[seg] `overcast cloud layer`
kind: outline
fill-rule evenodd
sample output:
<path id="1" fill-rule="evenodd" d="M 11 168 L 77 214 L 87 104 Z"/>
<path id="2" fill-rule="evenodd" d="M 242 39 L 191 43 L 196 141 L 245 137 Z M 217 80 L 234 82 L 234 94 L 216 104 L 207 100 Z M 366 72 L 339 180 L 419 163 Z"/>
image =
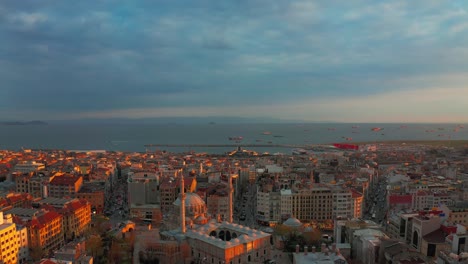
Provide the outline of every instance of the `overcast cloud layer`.
<path id="1" fill-rule="evenodd" d="M 257 0 L 221 1 L 105 1 L 1 0 L 0 7 L 0 120 L 62 119 L 126 117 L 131 118 L 173 116 L 216 116 L 269 117 L 309 121 L 329 120 L 355 122 L 468 122 L 468 4 L 464 1 L 435 1 L 423 0 L 401 1 L 288 1 Z"/>

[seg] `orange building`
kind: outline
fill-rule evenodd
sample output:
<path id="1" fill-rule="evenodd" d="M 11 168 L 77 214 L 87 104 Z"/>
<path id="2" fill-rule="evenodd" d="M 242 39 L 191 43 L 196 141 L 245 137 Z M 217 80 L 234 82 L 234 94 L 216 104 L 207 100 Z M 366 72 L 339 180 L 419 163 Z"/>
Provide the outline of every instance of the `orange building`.
<path id="1" fill-rule="evenodd" d="M 78 236 L 82 236 L 89 226 L 91 221 L 91 205 L 88 201 L 84 200 L 75 199 L 63 199 L 50 197 L 42 200 L 38 202 L 41 207 L 51 211 L 53 210 L 59 213 L 63 216 L 63 233 L 66 240 L 71 240 Z"/>
<path id="2" fill-rule="evenodd" d="M 355 190 L 352 189 L 352 201 L 351 205 L 352 209 L 352 217 L 355 218 L 361 218 L 363 215 L 363 195 L 359 192 Z"/>
<path id="3" fill-rule="evenodd" d="M 76 199 L 66 204 L 60 211 L 64 218 L 64 228 L 65 238 L 68 240 L 72 240 L 78 236 L 83 236 L 85 231 L 87 230 L 90 224 L 91 220 L 91 204 L 85 200 L 80 200 Z"/>
<path id="4" fill-rule="evenodd" d="M 59 248 L 64 245 L 64 237 L 62 232 L 63 228 L 62 221 L 63 216 L 54 211 L 49 211 L 44 213 L 37 216 L 33 216 L 31 220 L 24 224 L 29 229 L 29 235 L 30 249 L 39 248 L 41 249 L 43 254 L 47 254 L 54 250 Z"/>
<path id="5" fill-rule="evenodd" d="M 17 260 L 19 248 L 17 238 L 16 225 L 12 221 L 12 216 L 9 214 L 4 216 L 3 212 L 0 212 L 0 242 L 1 240 L 0 249 L 0 263 L 11 264 L 20 262 Z"/>
<path id="6" fill-rule="evenodd" d="M 93 182 L 91 183 L 85 183 L 80 190 L 76 195 L 76 198 L 80 199 L 84 199 L 91 203 L 91 210 L 96 213 L 99 214 L 103 212 L 105 203 L 105 187 L 103 183 L 99 182 Z"/>
<path id="7" fill-rule="evenodd" d="M 65 175 L 55 177 L 49 184 L 48 196 L 53 197 L 59 198 L 66 197 L 75 197 L 81 187 L 83 183 L 83 177 L 81 176 Z"/>

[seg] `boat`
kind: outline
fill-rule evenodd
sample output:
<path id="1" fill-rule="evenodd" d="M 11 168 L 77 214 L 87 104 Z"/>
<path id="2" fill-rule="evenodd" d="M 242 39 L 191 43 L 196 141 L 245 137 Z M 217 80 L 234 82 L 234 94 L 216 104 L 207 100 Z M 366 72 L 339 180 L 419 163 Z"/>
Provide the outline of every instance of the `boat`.
<path id="1" fill-rule="evenodd" d="M 280 138 L 284 136 L 281 135 L 274 135 L 274 137 Z"/>
<path id="2" fill-rule="evenodd" d="M 271 132 L 267 131 L 265 131 L 261 134 L 266 135 L 271 135 Z"/>
<path id="3" fill-rule="evenodd" d="M 236 136 L 234 137 L 229 137 L 229 140 L 236 141 L 240 141 L 244 138 L 241 136 Z"/>
<path id="4" fill-rule="evenodd" d="M 375 127 L 370 129 L 373 131 L 379 131 L 384 129 L 379 127 Z"/>

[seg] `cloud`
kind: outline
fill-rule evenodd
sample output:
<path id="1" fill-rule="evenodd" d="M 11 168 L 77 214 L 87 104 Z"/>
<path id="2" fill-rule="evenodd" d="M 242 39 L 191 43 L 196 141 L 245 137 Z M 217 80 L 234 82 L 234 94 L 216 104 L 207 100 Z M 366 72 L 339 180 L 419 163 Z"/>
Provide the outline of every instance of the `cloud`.
<path id="1" fill-rule="evenodd" d="M 30 30 L 47 21 L 48 20 L 48 16 L 42 13 L 36 13 L 38 12 L 32 13 L 20 12 L 15 14 L 9 15 L 6 16 L 6 20 L 12 25 L 16 27 L 21 30 Z"/>
<path id="2" fill-rule="evenodd" d="M 53 1 L 8 0 L 0 2 L 0 75 L 3 84 L 0 90 L 0 119 L 42 112 L 50 116 L 58 116 L 62 113 L 79 116 L 86 113 L 109 115 L 145 115 L 133 109 L 152 109 L 157 106 L 179 114 L 199 110 L 199 114 L 226 113 L 242 105 L 242 115 L 261 113 L 257 109 L 264 109 L 264 115 L 293 116 L 311 112 L 301 100 L 321 105 L 320 101 L 332 102 L 329 98 L 343 98 L 335 107 L 354 101 L 362 103 L 361 98 L 373 98 L 394 93 L 401 95 L 413 96 L 432 89 L 460 87 L 458 79 L 439 77 L 465 75 L 468 70 L 467 31 L 466 3 L 462 2 L 426 1 L 422 0 L 378 2 L 366 0 L 348 2 L 336 1 L 268 1 L 262 0 L 229 2 L 199 1 L 168 2 L 82 1 L 64 3 Z M 317 120 L 348 118 L 347 111 L 335 111 L 337 115 L 326 118 L 328 111 L 314 110 Z M 450 113 L 455 106 L 435 102 L 441 115 Z M 416 111 L 424 118 L 423 104 L 412 102 Z M 454 94 L 449 94 L 445 101 L 460 99 Z"/>

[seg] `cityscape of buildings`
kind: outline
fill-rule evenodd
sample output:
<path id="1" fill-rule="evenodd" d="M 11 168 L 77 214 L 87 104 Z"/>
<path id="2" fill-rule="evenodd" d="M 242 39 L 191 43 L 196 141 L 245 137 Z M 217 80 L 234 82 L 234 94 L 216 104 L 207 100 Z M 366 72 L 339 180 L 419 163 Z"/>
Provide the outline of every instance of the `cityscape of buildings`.
<path id="1" fill-rule="evenodd" d="M 360 145 L 357 149 L 322 149 L 291 154 L 259 155 L 253 151 L 236 150 L 225 154 L 188 153 L 174 153 L 158 150 L 144 152 L 42 150 L 0 151 L 0 263 L 230 263 L 435 263 L 439 264 L 468 263 L 468 180 L 468 152 L 466 148 L 403 144 L 375 144 Z"/>

